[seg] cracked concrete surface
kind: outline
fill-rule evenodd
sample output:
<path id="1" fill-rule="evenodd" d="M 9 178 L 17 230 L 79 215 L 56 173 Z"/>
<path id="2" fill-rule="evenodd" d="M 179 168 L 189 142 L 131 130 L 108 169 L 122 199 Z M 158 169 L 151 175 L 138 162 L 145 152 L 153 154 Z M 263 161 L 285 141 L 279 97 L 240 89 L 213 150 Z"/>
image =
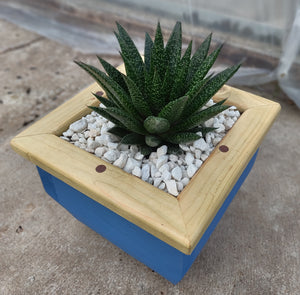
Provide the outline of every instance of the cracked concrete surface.
<path id="1" fill-rule="evenodd" d="M 12 151 L 9 145 L 10 139 L 29 124 L 53 109 L 92 82 L 72 61 L 76 58 L 96 64 L 96 57 L 81 54 L 67 47 L 22 29 L 5 21 L 0 20 L 1 93 L 0 104 L 0 295 L 39 294 L 158 294 L 300 294 L 300 260 L 300 219 L 300 151 L 300 111 L 293 105 L 289 104 L 284 95 L 272 84 L 249 89 L 253 92 L 280 102 L 282 106 L 282 111 L 263 143 L 256 163 L 252 171 L 204 248 L 183 280 L 176 287 L 107 241 L 71 216 L 44 192 L 34 166 Z M 120 63 L 115 57 L 109 57 L 114 64 Z"/>

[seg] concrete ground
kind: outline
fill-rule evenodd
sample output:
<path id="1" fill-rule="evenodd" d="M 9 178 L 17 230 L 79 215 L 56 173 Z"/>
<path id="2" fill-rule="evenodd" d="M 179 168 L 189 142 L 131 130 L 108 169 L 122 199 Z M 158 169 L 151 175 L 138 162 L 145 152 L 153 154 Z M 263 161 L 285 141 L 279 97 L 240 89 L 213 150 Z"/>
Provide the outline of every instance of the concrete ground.
<path id="1" fill-rule="evenodd" d="M 4 21 L 0 20 L 0 77 L 0 182 L 0 294 L 6 295 L 35 294 L 158 294 L 300 294 L 300 165 L 300 111 L 290 103 L 274 83 L 249 90 L 276 101 L 282 105 L 282 111 L 262 144 L 255 166 L 204 248 L 183 280 L 175 286 L 110 243 L 74 218 L 44 192 L 34 165 L 13 152 L 9 145 L 11 139 L 28 125 L 54 108 L 92 82 L 71 60 L 80 59 L 89 62 L 95 62 L 95 57 L 81 54 L 66 46 L 54 42 Z M 120 63 L 116 58 L 107 56 L 115 64 Z"/>

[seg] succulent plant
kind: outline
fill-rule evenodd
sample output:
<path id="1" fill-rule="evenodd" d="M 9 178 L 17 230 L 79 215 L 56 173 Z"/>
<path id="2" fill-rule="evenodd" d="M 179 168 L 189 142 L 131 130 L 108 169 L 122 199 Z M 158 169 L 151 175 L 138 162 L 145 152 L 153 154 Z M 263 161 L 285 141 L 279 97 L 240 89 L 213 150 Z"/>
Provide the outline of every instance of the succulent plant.
<path id="1" fill-rule="evenodd" d="M 224 105 L 225 99 L 207 108 L 202 108 L 211 98 L 238 69 L 240 65 L 230 67 L 215 75 L 208 73 L 218 56 L 222 47 L 222 45 L 209 54 L 212 33 L 207 37 L 192 56 L 192 40 L 182 55 L 182 34 L 181 23 L 177 22 L 166 44 L 165 44 L 159 22 L 157 26 L 154 41 L 147 32 L 145 38 L 144 59 L 140 54 L 131 38 L 123 27 L 117 23 L 118 32 L 114 32 L 121 48 L 120 54 L 125 64 L 126 76 L 99 56 L 98 58 L 106 73 L 93 66 L 78 61 L 74 61 L 92 76 L 105 91 L 107 98 L 93 94 L 105 107 L 89 107 L 116 125 L 108 131 L 120 137 L 123 144 L 132 144 L 140 146 L 142 153 L 149 154 L 153 149 L 165 144 L 169 147 L 169 152 L 175 151 L 180 144 L 197 140 L 201 137 L 199 130 L 204 134 L 214 129 L 204 126 L 206 121 L 229 107 Z"/>

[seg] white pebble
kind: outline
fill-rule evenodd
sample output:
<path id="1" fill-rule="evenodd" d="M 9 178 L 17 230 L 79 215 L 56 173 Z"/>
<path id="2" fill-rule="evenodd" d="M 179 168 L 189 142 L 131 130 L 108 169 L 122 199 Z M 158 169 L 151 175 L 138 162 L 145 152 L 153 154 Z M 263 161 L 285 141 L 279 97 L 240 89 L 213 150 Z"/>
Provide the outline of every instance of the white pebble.
<path id="1" fill-rule="evenodd" d="M 100 146 L 100 144 L 92 139 L 93 138 L 88 138 L 87 143 L 87 148 L 90 149 L 95 149 Z"/>
<path id="2" fill-rule="evenodd" d="M 146 181 L 147 182 L 150 184 L 153 184 L 153 180 L 150 176 Z"/>
<path id="3" fill-rule="evenodd" d="M 98 147 L 95 151 L 95 155 L 99 157 L 102 157 L 103 155 L 107 150 L 107 148 L 105 147 Z"/>
<path id="4" fill-rule="evenodd" d="M 138 161 L 132 158 L 128 158 L 128 159 L 125 166 L 124 167 L 124 171 L 129 172 L 127 173 L 131 173 L 131 172 L 136 166 L 141 167 L 141 162 Z"/>
<path id="5" fill-rule="evenodd" d="M 182 179 L 181 182 L 183 185 L 184 186 L 185 186 L 189 183 L 189 179 L 190 178 L 186 177 Z"/>
<path id="6" fill-rule="evenodd" d="M 235 117 L 238 117 L 236 118 L 240 117 L 240 113 L 237 109 L 235 112 Z"/>
<path id="7" fill-rule="evenodd" d="M 118 143 L 108 142 L 107 145 L 108 148 L 113 150 L 117 149 L 118 145 Z"/>
<path id="8" fill-rule="evenodd" d="M 158 170 L 163 164 L 167 163 L 168 159 L 168 156 L 166 155 L 162 155 L 164 156 L 159 156 L 161 157 L 157 158 L 156 167 Z"/>
<path id="9" fill-rule="evenodd" d="M 169 171 L 173 169 L 176 165 L 174 162 L 170 162 L 170 161 L 167 163 L 169 167 Z"/>
<path id="10" fill-rule="evenodd" d="M 78 133 L 77 135 L 76 133 L 72 135 L 71 140 L 74 141 L 80 140 L 79 139 Z"/>
<path id="11" fill-rule="evenodd" d="M 102 125 L 101 129 L 101 133 L 102 135 L 106 134 L 108 129 L 109 129 L 107 125 L 107 124 L 103 125 Z"/>
<path id="12" fill-rule="evenodd" d="M 210 99 L 206 104 L 207 107 L 209 107 L 213 105 L 214 103 L 212 99 Z"/>
<path id="13" fill-rule="evenodd" d="M 137 152 L 134 157 L 136 160 L 141 160 L 145 157 L 144 156 L 142 153 L 138 152 Z"/>
<path id="14" fill-rule="evenodd" d="M 159 187 L 160 183 L 161 185 L 162 179 L 163 178 L 154 178 L 154 184 L 152 184 L 156 187 Z"/>
<path id="15" fill-rule="evenodd" d="M 178 181 L 180 181 L 182 178 L 182 171 L 180 167 L 178 166 L 176 166 L 173 170 L 172 168 L 171 174 L 174 179 Z"/>
<path id="16" fill-rule="evenodd" d="M 107 134 L 104 134 L 100 135 L 98 138 L 98 135 L 95 139 L 95 141 L 98 141 L 100 145 L 107 145 L 110 141 L 110 136 Z"/>
<path id="17" fill-rule="evenodd" d="M 122 169 L 122 167 L 123 169 L 127 161 L 128 155 L 125 153 L 121 153 L 118 159 L 117 158 L 113 164 L 114 165 Z"/>
<path id="18" fill-rule="evenodd" d="M 172 162 L 177 162 L 178 158 L 178 156 L 171 154 L 169 156 L 169 160 Z"/>
<path id="19" fill-rule="evenodd" d="M 85 138 L 84 139 L 83 137 L 79 139 L 79 142 L 82 143 L 86 143 L 87 142 Z"/>
<path id="20" fill-rule="evenodd" d="M 196 171 L 197 171 L 197 167 L 193 164 L 190 164 L 187 169 L 187 174 L 189 178 L 192 178 Z"/>
<path id="21" fill-rule="evenodd" d="M 197 140 L 193 143 L 193 146 L 197 149 L 201 150 L 202 151 L 206 151 L 208 148 L 208 146 L 206 142 L 203 138 L 201 138 Z"/>
<path id="22" fill-rule="evenodd" d="M 74 131 L 70 129 L 69 129 L 65 132 L 63 132 L 63 136 L 66 137 L 71 137 L 74 133 Z"/>
<path id="23" fill-rule="evenodd" d="M 119 150 L 121 151 L 125 151 L 129 150 L 129 146 L 124 144 L 120 144 L 119 146 Z"/>
<path id="24" fill-rule="evenodd" d="M 187 165 L 189 165 L 193 163 L 194 159 L 194 157 L 192 153 L 188 152 L 187 152 L 185 156 L 185 161 Z"/>
<path id="25" fill-rule="evenodd" d="M 161 172 L 157 171 L 154 176 L 156 178 L 162 177 L 161 176 Z"/>
<path id="26" fill-rule="evenodd" d="M 205 139 L 205 140 L 208 145 L 211 144 L 212 140 L 213 137 L 211 132 L 210 132 L 206 134 Z"/>
<path id="27" fill-rule="evenodd" d="M 229 130 L 234 125 L 234 121 L 230 118 L 229 118 L 224 122 L 225 130 Z"/>
<path id="28" fill-rule="evenodd" d="M 118 158 L 119 154 L 119 152 L 115 150 L 108 150 L 103 156 L 103 158 L 110 162 L 111 163 L 113 163 Z"/>
<path id="29" fill-rule="evenodd" d="M 199 169 L 201 166 L 203 162 L 204 161 L 199 160 L 201 159 L 196 159 L 195 162 L 196 167 Z"/>
<path id="30" fill-rule="evenodd" d="M 183 189 L 183 184 L 180 182 L 178 182 L 176 183 L 178 192 L 181 192 Z"/>
<path id="31" fill-rule="evenodd" d="M 223 114 L 222 113 L 218 116 L 218 120 L 220 124 L 223 124 L 225 120 L 225 118 Z"/>
<path id="32" fill-rule="evenodd" d="M 154 159 L 157 159 L 157 153 L 156 152 L 152 152 L 149 156 L 149 159 L 152 163 Z"/>
<path id="33" fill-rule="evenodd" d="M 179 144 L 179 146 L 182 150 L 188 152 L 186 151 L 190 151 L 190 149 L 187 145 L 183 144 Z"/>
<path id="34" fill-rule="evenodd" d="M 152 178 L 155 178 L 155 175 L 158 170 L 157 169 L 155 165 L 153 164 L 151 164 L 150 174 Z"/>
<path id="35" fill-rule="evenodd" d="M 235 115 L 235 111 L 230 109 L 230 108 L 226 111 L 226 115 L 230 117 L 234 117 Z"/>
<path id="36" fill-rule="evenodd" d="M 171 173 L 169 171 L 165 170 L 162 174 L 162 178 L 164 181 L 172 179 L 171 178 Z"/>
<path id="37" fill-rule="evenodd" d="M 142 169 L 141 171 L 140 167 L 137 166 L 133 168 L 135 169 L 132 170 L 132 174 L 140 178 L 142 175 Z"/>
<path id="38" fill-rule="evenodd" d="M 142 171 L 141 169 L 142 174 L 142 178 L 141 176 L 142 180 L 145 180 L 143 181 L 147 180 L 150 176 L 150 168 L 149 164 L 146 164 L 142 166 Z"/>
<path id="39" fill-rule="evenodd" d="M 178 192 L 175 180 L 166 180 L 165 182 L 168 192 L 173 195 L 176 196 L 178 195 Z"/>
<path id="40" fill-rule="evenodd" d="M 215 123 L 213 126 L 213 127 L 218 129 L 214 130 L 216 131 L 214 132 L 221 133 L 225 131 L 225 126 L 224 125 L 219 123 Z"/>
<path id="41" fill-rule="evenodd" d="M 215 146 L 220 142 L 222 138 L 221 137 L 217 137 L 213 139 L 213 145 Z"/>
<path id="42" fill-rule="evenodd" d="M 96 137 L 96 136 L 100 135 L 100 129 L 98 128 L 94 128 L 96 129 L 91 129 L 89 132 L 89 137 Z"/>
<path id="43" fill-rule="evenodd" d="M 158 169 L 160 173 L 161 172 L 162 173 L 167 170 L 168 172 L 170 169 L 170 168 L 168 164 L 169 163 L 166 163 L 164 164 Z"/>
<path id="44" fill-rule="evenodd" d="M 202 151 L 196 149 L 195 152 L 195 157 L 196 159 L 200 159 L 202 152 Z"/>
<path id="45" fill-rule="evenodd" d="M 90 114 L 86 116 L 86 119 L 88 123 L 92 123 L 95 122 L 96 119 L 95 118 L 93 115 Z"/>
<path id="46" fill-rule="evenodd" d="M 205 125 L 208 127 L 212 127 L 214 123 L 214 119 L 212 118 L 210 119 L 206 121 L 205 120 Z"/>
<path id="47" fill-rule="evenodd" d="M 78 133 L 83 131 L 87 126 L 87 120 L 84 118 L 81 119 L 71 124 L 69 128 L 73 131 Z"/>
<path id="48" fill-rule="evenodd" d="M 203 162 L 208 158 L 208 155 L 206 154 L 202 154 L 200 158 Z"/>
<path id="49" fill-rule="evenodd" d="M 67 141 L 71 141 L 70 140 L 69 138 L 64 136 L 61 136 L 59 137 Z"/>
<path id="50" fill-rule="evenodd" d="M 163 181 L 159 186 L 158 188 L 162 190 L 164 190 L 166 186 L 166 185 Z"/>
<path id="51" fill-rule="evenodd" d="M 86 149 L 85 150 L 90 153 L 94 153 L 95 149 L 86 147 Z"/>
<path id="52" fill-rule="evenodd" d="M 157 156 L 159 159 L 159 157 L 167 154 L 168 147 L 165 145 L 162 146 L 157 149 Z"/>
<path id="53" fill-rule="evenodd" d="M 130 148 L 130 152 L 131 150 L 132 155 L 135 155 L 139 150 L 137 146 L 135 145 L 131 145 Z"/>

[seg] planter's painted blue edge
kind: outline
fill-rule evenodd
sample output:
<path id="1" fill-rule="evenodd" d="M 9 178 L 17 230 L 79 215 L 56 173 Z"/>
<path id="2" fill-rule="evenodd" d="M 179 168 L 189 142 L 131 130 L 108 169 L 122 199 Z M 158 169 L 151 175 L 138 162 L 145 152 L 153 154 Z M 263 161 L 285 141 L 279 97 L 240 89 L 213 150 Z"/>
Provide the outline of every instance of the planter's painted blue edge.
<path id="1" fill-rule="evenodd" d="M 184 276 L 203 247 L 225 212 L 230 203 L 252 168 L 256 158 L 258 150 L 250 161 L 235 185 L 216 215 L 194 250 L 191 255 L 186 255 L 135 225 L 88 197 L 55 177 L 38 167 L 37 166 L 44 188 L 47 193 L 71 213 L 76 218 L 119 247 L 132 256 L 163 276 L 174 284 L 178 283 Z"/>

